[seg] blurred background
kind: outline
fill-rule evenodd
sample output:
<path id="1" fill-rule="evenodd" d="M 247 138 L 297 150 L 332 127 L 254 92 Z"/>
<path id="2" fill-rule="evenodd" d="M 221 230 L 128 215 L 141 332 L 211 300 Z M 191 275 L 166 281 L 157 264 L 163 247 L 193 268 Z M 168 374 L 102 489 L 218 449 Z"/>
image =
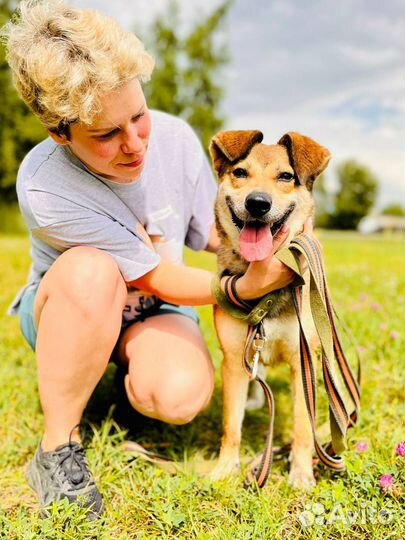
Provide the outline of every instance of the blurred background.
<path id="1" fill-rule="evenodd" d="M 405 229 L 405 127 L 404 122 L 405 100 L 404 56 L 405 50 L 404 11 L 402 0 L 344 0 L 338 4 L 330 0 L 274 0 L 270 2 L 255 0 L 133 0 L 70 0 L 75 6 L 102 10 L 136 33 L 155 56 L 157 64 L 152 80 L 145 87 L 150 106 L 182 116 L 192 124 L 206 148 L 212 135 L 221 129 L 261 129 L 267 143 L 275 143 L 285 132 L 294 130 L 311 137 L 330 149 L 333 159 L 326 173 L 317 183 L 318 212 L 317 225 L 324 228 L 360 230 L 365 233 Z M 0 230 L 14 232 L 24 228 L 15 210 L 15 178 L 19 163 L 27 151 L 46 135 L 38 123 L 20 102 L 13 89 L 2 49 L 0 67 Z M 18 3 L 8 0 L 0 0 L 0 23 L 5 22 Z"/>

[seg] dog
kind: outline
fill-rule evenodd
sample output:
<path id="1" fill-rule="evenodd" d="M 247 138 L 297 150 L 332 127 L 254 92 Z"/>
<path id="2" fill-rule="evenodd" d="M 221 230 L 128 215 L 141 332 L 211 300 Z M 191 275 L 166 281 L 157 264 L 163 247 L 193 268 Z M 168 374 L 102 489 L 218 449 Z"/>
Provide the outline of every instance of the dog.
<path id="1" fill-rule="evenodd" d="M 225 131 L 217 134 L 212 140 L 210 146 L 211 159 L 219 180 L 218 194 L 215 205 L 216 225 L 221 244 L 218 254 L 218 269 L 220 273 L 244 274 L 250 262 L 264 259 L 272 252 L 274 240 L 285 225 L 289 228 L 288 237 L 283 247 L 294 237 L 302 232 L 304 225 L 314 212 L 313 183 L 326 167 L 331 156 L 329 151 L 308 137 L 292 132 L 285 134 L 276 145 L 262 144 L 263 134 L 259 131 Z M 293 402 L 293 439 L 291 447 L 289 481 L 292 486 L 306 489 L 315 485 L 312 462 L 314 443 L 302 385 L 298 323 L 289 289 L 281 289 L 275 296 L 276 307 L 264 323 L 267 340 L 262 356 L 263 362 L 273 365 L 277 362 L 284 361 L 290 365 Z M 218 306 L 214 306 L 215 326 L 224 357 L 222 373 L 224 404 L 223 435 L 219 458 L 210 475 L 213 480 L 222 479 L 239 468 L 239 455 L 242 423 L 247 403 L 249 380 L 242 366 L 242 354 L 247 332 L 247 323 L 228 315 Z M 309 287 L 304 284 L 302 319 L 311 350 L 316 349 L 319 345 L 309 306 Z M 253 405 L 258 396 L 257 391 L 249 403 Z"/>

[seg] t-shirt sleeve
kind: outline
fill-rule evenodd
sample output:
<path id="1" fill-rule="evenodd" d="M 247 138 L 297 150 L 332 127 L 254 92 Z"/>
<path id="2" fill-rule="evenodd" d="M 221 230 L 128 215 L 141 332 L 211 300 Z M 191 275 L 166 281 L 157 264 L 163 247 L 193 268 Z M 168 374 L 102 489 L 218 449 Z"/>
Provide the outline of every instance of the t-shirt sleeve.
<path id="1" fill-rule="evenodd" d="M 200 143 L 195 134 L 193 132 L 194 144 L 198 144 L 198 158 L 193 162 L 199 164 L 199 167 L 194 174 L 195 187 L 191 203 L 191 216 L 185 241 L 185 245 L 196 251 L 205 249 L 209 240 L 211 231 L 215 221 L 214 214 L 214 207 L 217 190 L 217 183 L 214 177 L 211 167 Z M 191 152 L 191 156 L 196 155 Z M 189 154 L 188 159 L 191 159 Z"/>
<path id="2" fill-rule="evenodd" d="M 31 215 L 37 224 L 30 229 L 33 236 L 59 252 L 63 252 L 72 247 L 79 246 L 90 246 L 107 252 L 114 258 L 126 282 L 135 280 L 155 268 L 161 262 L 158 254 L 142 240 L 142 228 L 132 231 L 107 215 L 101 214 L 93 210 L 82 207 L 73 201 L 69 201 L 53 194 L 39 191 L 32 191 L 27 195 L 30 205 Z M 60 210 L 60 217 L 56 210 L 52 213 L 52 220 L 46 209 L 50 207 Z"/>

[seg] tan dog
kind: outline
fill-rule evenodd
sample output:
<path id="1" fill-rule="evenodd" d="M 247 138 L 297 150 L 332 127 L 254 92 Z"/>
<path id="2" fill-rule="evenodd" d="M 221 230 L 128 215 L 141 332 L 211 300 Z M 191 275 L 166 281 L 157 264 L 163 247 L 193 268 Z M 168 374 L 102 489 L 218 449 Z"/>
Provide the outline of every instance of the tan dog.
<path id="1" fill-rule="evenodd" d="M 312 190 L 313 182 L 326 167 L 330 158 L 330 152 L 310 139 L 296 133 L 289 133 L 283 136 L 277 145 L 261 145 L 262 133 L 257 131 L 238 131 L 218 133 L 212 141 L 210 149 L 212 160 L 220 181 L 216 207 L 216 223 L 221 242 L 218 258 L 219 271 L 234 274 L 244 274 L 250 261 L 265 259 L 272 251 L 274 238 L 285 224 L 289 228 L 289 240 L 301 232 L 304 224 L 313 213 L 314 205 Z M 276 307 L 265 321 L 266 347 L 262 356 L 265 363 L 288 362 L 291 368 L 291 377 L 293 400 L 293 438 L 291 454 L 290 483 L 296 487 L 308 487 L 316 485 L 312 469 L 313 437 L 304 397 L 301 377 L 298 324 L 290 294 L 286 288 L 276 293 Z M 222 370 L 224 401 L 224 431 L 219 459 L 210 476 L 214 479 L 223 478 L 239 467 L 239 452 L 242 424 L 247 400 L 249 380 L 242 366 L 242 353 L 247 332 L 246 323 L 231 317 L 216 305 L 214 313 L 215 323 L 224 358 Z M 303 322 L 311 348 L 317 347 L 317 339 L 309 307 L 308 292 L 305 285 L 303 295 Z"/>

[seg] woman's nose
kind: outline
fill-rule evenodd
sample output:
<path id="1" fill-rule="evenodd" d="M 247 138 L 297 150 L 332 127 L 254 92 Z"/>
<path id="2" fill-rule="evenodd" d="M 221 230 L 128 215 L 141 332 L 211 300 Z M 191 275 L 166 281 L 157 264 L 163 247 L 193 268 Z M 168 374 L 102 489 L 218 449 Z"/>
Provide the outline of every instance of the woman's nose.
<path id="1" fill-rule="evenodd" d="M 139 135 L 136 126 L 134 126 L 129 129 L 123 134 L 123 141 L 121 146 L 123 153 L 133 154 L 142 153 L 144 148 L 144 144 L 142 139 Z"/>

